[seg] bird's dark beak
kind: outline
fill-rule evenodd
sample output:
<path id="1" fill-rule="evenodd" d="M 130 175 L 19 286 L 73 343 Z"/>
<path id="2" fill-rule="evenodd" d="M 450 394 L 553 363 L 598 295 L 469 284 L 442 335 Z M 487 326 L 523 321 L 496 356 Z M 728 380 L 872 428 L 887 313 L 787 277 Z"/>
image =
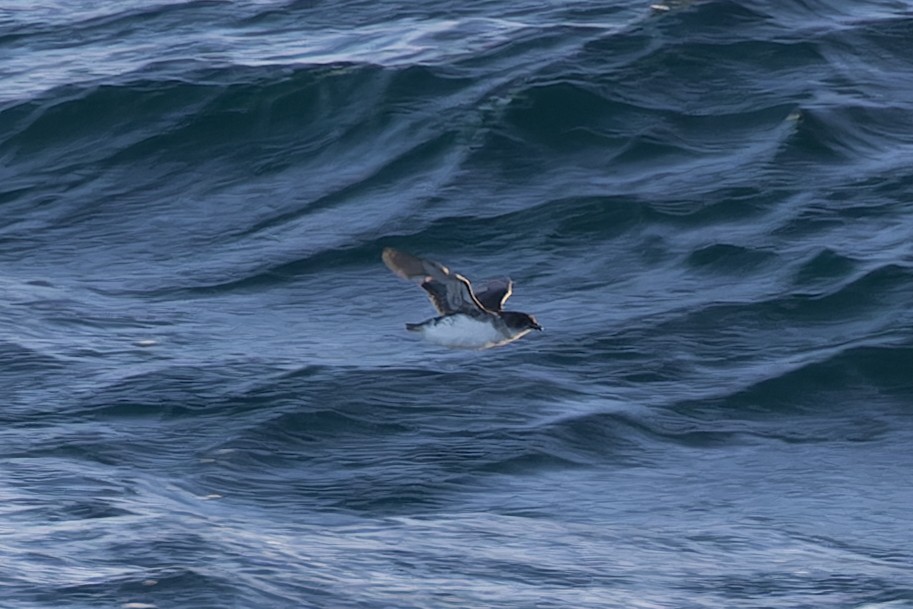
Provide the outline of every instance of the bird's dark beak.
<path id="1" fill-rule="evenodd" d="M 538 331 L 543 331 L 544 329 L 542 326 L 537 323 L 533 325 L 533 329 L 537 330 Z"/>

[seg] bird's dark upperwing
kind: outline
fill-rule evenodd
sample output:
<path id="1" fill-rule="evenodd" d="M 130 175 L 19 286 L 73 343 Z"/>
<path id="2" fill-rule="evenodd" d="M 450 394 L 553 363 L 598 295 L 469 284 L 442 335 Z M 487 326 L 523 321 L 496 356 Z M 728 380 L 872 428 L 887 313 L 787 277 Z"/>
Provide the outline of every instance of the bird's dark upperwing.
<path id="1" fill-rule="evenodd" d="M 426 291 L 434 306 L 440 314 L 445 315 L 459 312 L 475 315 L 485 312 L 485 307 L 474 297 L 470 282 L 464 276 L 452 272 L 446 267 L 436 262 L 420 258 L 392 248 L 384 248 L 382 258 L 386 266 L 398 276 L 417 283 Z"/>
<path id="2" fill-rule="evenodd" d="M 482 286 L 473 290 L 476 299 L 481 303 L 483 307 L 490 311 L 497 312 L 501 311 L 505 303 L 512 293 L 512 281 L 506 277 L 489 280 Z"/>

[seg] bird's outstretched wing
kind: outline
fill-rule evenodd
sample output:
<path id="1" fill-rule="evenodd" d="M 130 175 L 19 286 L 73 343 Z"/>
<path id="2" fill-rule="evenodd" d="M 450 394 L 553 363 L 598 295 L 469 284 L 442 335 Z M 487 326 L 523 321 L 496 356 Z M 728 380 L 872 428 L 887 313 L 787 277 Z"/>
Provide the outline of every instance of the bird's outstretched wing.
<path id="1" fill-rule="evenodd" d="M 418 283 L 426 291 L 434 306 L 440 314 L 445 315 L 459 312 L 476 316 L 486 313 L 486 309 L 474 295 L 469 280 L 459 274 L 436 262 L 420 258 L 392 248 L 384 248 L 382 259 L 388 268 L 400 277 Z"/>
<path id="2" fill-rule="evenodd" d="M 482 305 L 486 309 L 493 312 L 500 312 L 508 298 L 511 296 L 513 283 L 511 279 L 504 277 L 489 280 L 480 287 L 474 289 L 473 292 L 476 298 Z"/>

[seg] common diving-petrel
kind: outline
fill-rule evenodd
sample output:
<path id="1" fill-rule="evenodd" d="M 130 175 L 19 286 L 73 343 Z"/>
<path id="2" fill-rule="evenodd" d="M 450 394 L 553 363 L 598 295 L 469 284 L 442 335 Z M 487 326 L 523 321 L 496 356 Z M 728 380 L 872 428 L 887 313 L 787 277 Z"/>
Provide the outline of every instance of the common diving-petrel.
<path id="1" fill-rule="evenodd" d="M 518 339 L 533 330 L 543 330 L 531 314 L 501 310 L 504 304 L 512 293 L 513 282 L 508 278 L 500 278 L 487 281 L 483 287 L 475 290 L 469 280 L 461 274 L 453 272 L 440 263 L 420 258 L 392 248 L 384 248 L 382 256 L 383 262 L 395 275 L 419 284 L 426 292 L 440 316 L 418 323 L 406 323 L 407 330 L 420 333 L 424 340 L 447 347 L 483 349 L 503 345 Z"/>

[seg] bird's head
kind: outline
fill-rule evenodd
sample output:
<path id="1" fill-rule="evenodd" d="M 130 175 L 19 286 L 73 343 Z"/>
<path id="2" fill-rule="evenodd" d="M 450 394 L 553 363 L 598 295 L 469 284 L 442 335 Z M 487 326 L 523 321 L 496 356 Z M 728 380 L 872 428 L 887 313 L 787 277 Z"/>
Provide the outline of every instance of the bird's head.
<path id="1" fill-rule="evenodd" d="M 532 315 L 518 312 L 505 311 L 500 314 L 502 318 L 509 328 L 517 331 L 532 330 L 543 331 L 542 327 Z"/>

